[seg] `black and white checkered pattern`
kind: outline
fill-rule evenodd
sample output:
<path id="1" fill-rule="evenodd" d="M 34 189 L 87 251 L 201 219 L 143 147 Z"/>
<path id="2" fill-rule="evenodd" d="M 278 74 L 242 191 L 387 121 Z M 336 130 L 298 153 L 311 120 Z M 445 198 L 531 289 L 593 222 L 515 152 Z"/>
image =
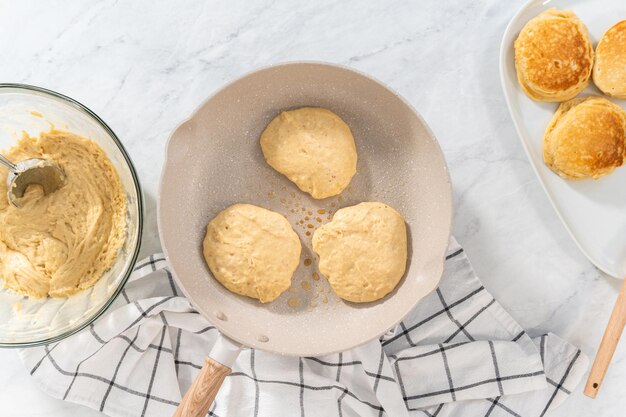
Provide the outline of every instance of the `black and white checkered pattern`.
<path id="1" fill-rule="evenodd" d="M 382 338 L 350 351 L 323 357 L 291 358 L 248 349 L 242 352 L 209 413 L 213 416 L 428 416 L 542 416 L 562 402 L 579 383 L 587 367 L 587 358 L 577 349 L 551 334 L 531 339 L 488 293 L 475 275 L 461 247 L 452 241 L 446 261 L 446 271 L 438 289 L 426 298 L 397 327 Z M 56 344 L 20 351 L 23 362 L 41 387 L 52 396 L 85 405 L 113 416 L 170 416 L 201 366 L 203 359 L 218 336 L 217 330 L 194 310 L 176 287 L 162 255 L 154 255 L 138 264 L 122 295 L 106 315 L 85 331 Z"/>

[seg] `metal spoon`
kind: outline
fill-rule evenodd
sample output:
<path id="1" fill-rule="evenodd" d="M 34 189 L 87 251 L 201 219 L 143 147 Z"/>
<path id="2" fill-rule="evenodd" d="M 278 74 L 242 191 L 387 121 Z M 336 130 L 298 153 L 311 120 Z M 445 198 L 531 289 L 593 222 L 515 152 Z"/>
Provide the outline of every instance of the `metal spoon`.
<path id="1" fill-rule="evenodd" d="M 0 155 L 0 164 L 5 166 L 9 171 L 7 178 L 7 196 L 10 203 L 16 207 L 20 207 L 18 200 L 22 198 L 27 188 L 31 184 L 38 184 L 42 186 L 45 194 L 51 193 L 57 190 L 65 181 L 65 174 L 58 166 L 48 161 L 41 159 L 30 159 L 14 164 L 8 160 L 2 155 Z"/>

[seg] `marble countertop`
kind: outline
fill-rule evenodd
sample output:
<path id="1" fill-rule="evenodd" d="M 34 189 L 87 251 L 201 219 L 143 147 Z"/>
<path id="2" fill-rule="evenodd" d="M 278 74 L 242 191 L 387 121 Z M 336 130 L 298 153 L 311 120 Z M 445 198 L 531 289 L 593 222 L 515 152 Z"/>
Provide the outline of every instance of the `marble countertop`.
<path id="1" fill-rule="evenodd" d="M 597 271 L 578 250 L 553 211 L 529 165 L 506 108 L 498 74 L 499 42 L 509 19 L 522 4 L 522 0 L 360 2 L 355 0 L 340 1 L 179 1 L 87 2 L 77 1 L 3 1 L 0 16 L 0 81 L 39 85 L 73 97 L 99 114 L 121 138 L 137 167 L 147 202 L 143 255 L 159 250 L 155 211 L 155 202 L 165 142 L 172 129 L 224 83 L 262 65 L 293 60 L 320 60 L 343 64 L 369 73 L 398 91 L 420 111 L 439 139 L 451 171 L 455 200 L 454 234 L 466 250 L 484 284 L 507 310 L 532 334 L 552 332 L 581 347 L 584 352 L 593 357 L 621 283 Z M 49 398 L 35 387 L 14 351 L 4 350 L 0 352 L 0 416 L 101 416 L 97 412 Z M 623 385 L 626 380 L 626 343 L 621 343 L 597 400 L 582 396 L 582 386 L 552 416 L 590 415 L 609 416 L 621 414 L 626 407 Z"/>

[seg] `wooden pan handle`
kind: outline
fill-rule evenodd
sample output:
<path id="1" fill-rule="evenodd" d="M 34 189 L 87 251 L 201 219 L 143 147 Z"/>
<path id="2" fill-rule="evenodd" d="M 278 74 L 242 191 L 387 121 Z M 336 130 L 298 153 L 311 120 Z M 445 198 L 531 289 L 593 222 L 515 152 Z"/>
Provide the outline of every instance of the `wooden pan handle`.
<path id="1" fill-rule="evenodd" d="M 207 356 L 203 367 L 183 398 L 173 417 L 205 417 L 219 390 L 225 378 L 231 373 L 231 369 L 212 359 Z"/>
<path id="2" fill-rule="evenodd" d="M 242 346 L 226 337 L 221 334 L 217 339 L 202 368 L 187 392 L 184 396 L 175 412 L 174 417 L 205 417 L 217 394 L 224 380 L 231 372 L 231 368 L 240 352 Z"/>
<path id="3" fill-rule="evenodd" d="M 624 328 L 626 321 L 626 278 L 623 283 L 619 294 L 611 315 L 595 358 L 585 386 L 584 393 L 587 397 L 595 398 L 598 392 Z"/>

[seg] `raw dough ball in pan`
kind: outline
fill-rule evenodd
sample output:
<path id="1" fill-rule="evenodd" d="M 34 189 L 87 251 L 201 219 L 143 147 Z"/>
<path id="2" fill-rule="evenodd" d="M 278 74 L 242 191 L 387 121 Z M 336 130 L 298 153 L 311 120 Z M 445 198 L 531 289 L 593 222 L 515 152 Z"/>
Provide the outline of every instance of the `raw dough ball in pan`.
<path id="1" fill-rule="evenodd" d="M 292 275 L 299 264 L 301 245 L 298 237 L 285 217 L 277 213 L 257 206 L 246 204 L 235 204 L 222 211 L 209 222 L 203 244 L 203 253 L 206 261 L 215 278 L 231 292 L 258 299 L 263 303 L 272 301 L 290 287 Z"/>
<path id="2" fill-rule="evenodd" d="M 295 110 L 283 112 L 272 120 L 261 135 L 260 142 L 264 156 L 269 165 L 295 183 L 301 190 L 310 194 L 313 198 L 322 199 L 340 194 L 348 185 L 356 172 L 357 156 L 354 139 L 348 125 L 334 113 L 322 108 L 305 107 Z"/>
<path id="3" fill-rule="evenodd" d="M 407 262 L 407 233 L 404 219 L 396 210 L 382 203 L 374 202 L 365 202 L 357 205 L 340 209 L 334 215 L 332 221 L 317 229 L 312 238 L 313 249 L 319 256 L 319 270 L 328 280 L 335 293 L 343 299 L 354 302 L 370 302 L 382 298 L 394 289 L 404 274 Z"/>

